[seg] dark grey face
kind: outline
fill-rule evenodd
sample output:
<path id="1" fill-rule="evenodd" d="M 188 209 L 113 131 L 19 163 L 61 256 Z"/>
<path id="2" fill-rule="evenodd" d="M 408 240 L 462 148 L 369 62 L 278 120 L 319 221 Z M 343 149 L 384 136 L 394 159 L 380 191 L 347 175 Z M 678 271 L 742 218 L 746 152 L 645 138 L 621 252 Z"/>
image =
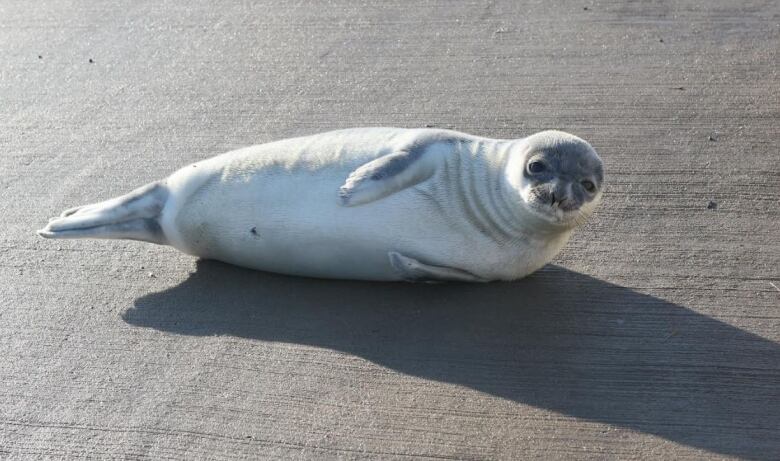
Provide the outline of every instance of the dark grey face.
<path id="1" fill-rule="evenodd" d="M 541 140 L 530 145 L 523 170 L 524 198 L 532 209 L 558 222 L 567 222 L 590 213 L 600 198 L 603 179 L 603 165 L 595 151 L 585 142 L 578 138 L 572 136 L 563 139 L 554 137 Z"/>

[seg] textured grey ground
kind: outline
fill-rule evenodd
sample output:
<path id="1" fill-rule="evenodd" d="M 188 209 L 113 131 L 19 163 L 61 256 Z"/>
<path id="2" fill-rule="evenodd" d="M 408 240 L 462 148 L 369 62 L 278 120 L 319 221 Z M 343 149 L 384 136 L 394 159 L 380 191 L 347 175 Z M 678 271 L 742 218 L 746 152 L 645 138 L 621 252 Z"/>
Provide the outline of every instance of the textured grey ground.
<path id="1" fill-rule="evenodd" d="M 107 457 L 168 459 L 331 458 L 630 458 L 780 457 L 780 127 L 780 7 L 776 1 L 618 2 L 411 1 L 177 2 L 141 1 L 85 2 L 0 0 L 0 310 L 0 457 Z M 240 146 L 324 130 L 362 125 L 439 126 L 495 137 L 517 137 L 546 128 L 561 128 L 589 139 L 605 160 L 609 186 L 602 208 L 548 269 L 513 284 L 417 286 L 294 279 L 195 260 L 168 248 L 132 242 L 44 241 L 33 234 L 50 216 L 70 206 L 108 198 L 164 176 L 183 165 Z"/>

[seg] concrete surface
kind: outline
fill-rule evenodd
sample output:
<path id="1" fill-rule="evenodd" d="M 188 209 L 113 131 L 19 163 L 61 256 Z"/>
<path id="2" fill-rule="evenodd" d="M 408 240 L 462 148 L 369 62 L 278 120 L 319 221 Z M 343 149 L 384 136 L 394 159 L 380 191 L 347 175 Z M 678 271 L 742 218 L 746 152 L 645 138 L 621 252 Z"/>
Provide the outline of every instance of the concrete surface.
<path id="1" fill-rule="evenodd" d="M 717 458 L 776 459 L 780 457 L 780 201 L 778 50 L 780 46 L 780 5 L 775 1 L 448 1 L 212 2 L 0 0 L 0 353 L 0 458 L 250 459 L 259 458 L 686 459 Z M 428 124 L 496 137 L 522 136 L 546 128 L 562 128 L 589 139 L 605 159 L 609 186 L 602 208 L 550 267 L 524 281 L 512 284 L 423 286 L 337 282 L 275 276 L 193 259 L 167 248 L 132 242 L 44 241 L 33 234 L 49 217 L 67 207 L 110 197 L 164 176 L 183 165 L 240 146 L 336 128 L 367 125 L 423 126 Z"/>

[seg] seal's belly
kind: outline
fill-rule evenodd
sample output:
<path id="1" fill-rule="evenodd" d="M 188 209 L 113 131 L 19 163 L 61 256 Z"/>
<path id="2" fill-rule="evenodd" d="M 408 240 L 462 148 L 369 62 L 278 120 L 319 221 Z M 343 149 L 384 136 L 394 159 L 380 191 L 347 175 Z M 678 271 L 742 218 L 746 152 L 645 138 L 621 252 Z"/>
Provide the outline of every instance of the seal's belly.
<path id="1" fill-rule="evenodd" d="M 437 265 L 452 266 L 465 258 L 462 252 L 473 247 L 474 243 L 468 233 L 460 233 L 436 205 L 411 188 L 372 203 L 354 207 L 345 207 L 340 204 L 338 189 L 348 172 L 321 171 L 291 174 L 262 171 L 246 179 L 225 181 L 223 177 L 207 182 L 181 205 L 175 220 L 180 237 L 188 246 L 182 249 L 193 254 L 256 269 L 295 275 L 376 280 L 401 280 L 390 264 L 388 252 L 393 251 Z"/>

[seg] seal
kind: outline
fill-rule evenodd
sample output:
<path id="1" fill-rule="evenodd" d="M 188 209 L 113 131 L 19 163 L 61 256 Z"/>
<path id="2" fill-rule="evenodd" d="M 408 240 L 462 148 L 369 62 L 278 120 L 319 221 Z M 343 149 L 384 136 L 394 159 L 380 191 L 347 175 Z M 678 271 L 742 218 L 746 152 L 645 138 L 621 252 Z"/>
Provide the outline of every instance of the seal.
<path id="1" fill-rule="evenodd" d="M 474 136 L 454 131 L 434 129 L 356 128 L 278 141 L 240 149 L 184 167 L 167 178 L 108 201 L 69 209 L 37 233 L 46 238 L 99 238 L 130 239 L 169 245 L 187 253 L 254 269 L 301 276 L 386 281 L 460 281 L 477 282 L 520 279 L 543 266 L 559 252 L 574 231 L 594 211 L 602 196 L 603 164 L 595 150 L 581 138 L 559 131 L 544 131 L 525 138 L 506 140 Z"/>

